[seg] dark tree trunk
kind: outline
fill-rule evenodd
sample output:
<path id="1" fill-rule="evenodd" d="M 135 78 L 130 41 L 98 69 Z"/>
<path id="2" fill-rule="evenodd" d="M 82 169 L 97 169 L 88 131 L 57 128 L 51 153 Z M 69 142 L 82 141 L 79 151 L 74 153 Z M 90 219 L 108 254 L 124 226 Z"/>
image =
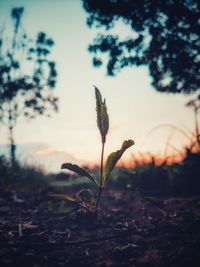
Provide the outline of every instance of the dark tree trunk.
<path id="1" fill-rule="evenodd" d="M 9 127 L 10 141 L 10 158 L 12 166 L 13 166 L 16 160 L 16 146 L 14 142 L 13 129 L 13 127 L 11 126 Z"/>

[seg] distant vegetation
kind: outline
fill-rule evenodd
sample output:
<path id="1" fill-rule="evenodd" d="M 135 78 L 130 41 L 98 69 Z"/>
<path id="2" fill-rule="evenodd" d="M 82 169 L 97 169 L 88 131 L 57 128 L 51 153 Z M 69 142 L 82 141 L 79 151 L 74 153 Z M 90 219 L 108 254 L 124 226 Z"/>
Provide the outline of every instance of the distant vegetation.
<path id="1" fill-rule="evenodd" d="M 143 194 L 158 196 L 167 196 L 172 195 L 176 196 L 185 195 L 193 195 L 200 194 L 200 148 L 198 146 L 189 147 L 185 148 L 185 154 L 182 159 L 180 162 L 168 163 L 166 159 L 159 163 L 156 156 L 152 156 L 150 160 L 145 162 L 141 155 L 141 159 L 135 160 L 134 166 L 129 168 L 122 167 L 118 167 L 114 170 L 110 180 L 108 182 L 110 186 L 123 190 L 133 191 L 134 190 L 140 190 Z M 0 193 L 12 190 L 34 190 L 47 189 L 53 186 L 60 190 L 62 187 L 65 192 L 73 192 L 73 186 L 75 191 L 84 187 L 87 188 L 89 184 L 86 179 L 76 177 L 75 180 L 73 175 L 65 173 L 51 174 L 46 174 L 39 168 L 32 166 L 23 166 L 16 162 L 13 167 L 2 155 L 0 158 Z M 98 174 L 99 168 L 89 169 L 87 170 L 97 174 Z"/>
<path id="2" fill-rule="evenodd" d="M 40 169 L 36 167 L 27 165 L 23 165 L 15 161 L 14 165 L 10 163 L 11 162 L 4 158 L 6 157 L 0 156 L 0 193 L 7 192 L 14 190 L 21 191 L 26 190 L 35 190 L 37 191 L 42 188 L 46 188 L 49 184 L 48 176 Z"/>
<path id="3" fill-rule="evenodd" d="M 182 161 L 175 163 L 170 164 L 165 161 L 158 166 L 154 157 L 148 162 L 138 162 L 135 167 L 130 169 L 124 168 L 119 168 L 114 185 L 115 184 L 120 188 L 137 189 L 144 193 L 144 194 L 151 195 L 167 196 L 172 195 L 193 195 L 200 194 L 200 151 L 193 151 L 187 148 L 186 150 L 186 154 Z"/>
<path id="4" fill-rule="evenodd" d="M 51 113 L 58 110 L 57 97 L 54 96 L 52 90 L 56 84 L 57 75 L 55 62 L 51 58 L 51 50 L 55 42 L 43 32 L 38 32 L 37 36 L 34 40 L 27 35 L 22 24 L 22 19 L 24 11 L 23 7 L 12 8 L 11 17 L 11 30 L 9 30 L 3 26 L 0 30 L 0 126 L 4 125 L 8 130 L 8 135 L 10 146 L 10 158 L 13 165 L 15 163 L 16 147 L 14 136 L 14 130 L 20 116 L 24 116 L 30 119 L 32 119 L 39 115 L 45 115 L 50 116 Z"/>

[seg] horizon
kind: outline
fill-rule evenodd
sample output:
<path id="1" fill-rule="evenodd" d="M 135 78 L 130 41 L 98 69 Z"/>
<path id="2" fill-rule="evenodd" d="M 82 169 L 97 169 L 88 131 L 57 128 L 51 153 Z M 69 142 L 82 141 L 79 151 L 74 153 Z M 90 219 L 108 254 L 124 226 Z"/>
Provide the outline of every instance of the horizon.
<path id="1" fill-rule="evenodd" d="M 110 126 L 106 146 L 106 155 L 120 148 L 123 140 L 132 138 L 135 142 L 135 146 L 126 152 L 121 161 L 128 162 L 135 155 L 142 153 L 149 153 L 160 155 L 165 153 L 167 140 L 170 139 L 170 144 L 179 150 L 189 141 L 186 137 L 169 127 L 157 127 L 161 125 L 173 125 L 189 133 L 194 131 L 193 112 L 184 106 L 190 96 L 168 94 L 157 92 L 151 85 L 151 78 L 146 67 L 133 67 L 123 70 L 115 77 L 106 77 L 104 68 L 97 69 L 92 66 L 92 58 L 87 49 L 88 45 L 97 34 L 98 29 L 89 29 L 86 24 L 86 13 L 83 9 L 81 1 L 72 1 L 64 2 L 60 0 L 55 2 L 45 0 L 41 2 L 28 2 L 24 0 L 18 0 L 14 2 L 10 0 L 6 1 L 0 0 L 0 26 L 5 22 L 9 22 L 11 8 L 18 6 L 24 6 L 25 10 L 22 21 L 24 29 L 33 37 L 40 31 L 46 32 L 55 42 L 52 57 L 57 64 L 58 80 L 55 93 L 59 98 L 59 112 L 50 118 L 43 116 L 30 121 L 24 118 L 20 117 L 14 133 L 17 146 L 29 144 L 31 153 L 31 145 L 36 144 L 44 144 L 44 154 L 52 157 L 62 153 L 70 155 L 69 160 L 74 160 L 73 163 L 87 162 L 97 164 L 100 157 L 100 138 L 96 124 L 95 100 L 93 84 L 97 86 L 106 100 L 110 122 Z M 129 29 L 119 23 L 115 31 L 120 35 L 127 36 L 131 34 Z M 7 135 L 7 129 L 1 125 L 0 145 L 8 144 Z M 174 154 L 173 147 L 168 147 L 168 154 Z M 37 161 L 41 161 L 41 155 L 36 154 Z M 158 129 L 149 134 L 156 126 Z"/>

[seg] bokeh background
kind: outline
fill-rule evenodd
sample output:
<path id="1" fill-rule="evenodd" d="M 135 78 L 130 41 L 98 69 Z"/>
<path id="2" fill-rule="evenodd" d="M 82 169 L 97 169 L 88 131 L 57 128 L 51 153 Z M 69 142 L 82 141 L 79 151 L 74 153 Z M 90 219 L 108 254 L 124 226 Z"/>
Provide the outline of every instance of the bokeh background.
<path id="1" fill-rule="evenodd" d="M 82 5 L 82 1 L 76 0 L 45 0 L 41 1 L 11 0 L 0 0 L 0 26 L 6 25 L 9 30 L 10 14 L 12 7 L 24 6 L 25 10 L 23 16 L 22 23 L 25 30 L 33 39 L 39 31 L 44 31 L 56 42 L 52 50 L 52 57 L 56 63 L 58 75 L 55 94 L 59 99 L 59 111 L 48 118 L 41 116 L 31 120 L 21 117 L 16 126 L 14 135 L 17 146 L 17 158 L 21 161 L 37 165 L 41 165 L 48 171 L 59 172 L 61 163 L 68 161 L 80 164 L 98 164 L 101 144 L 99 134 L 96 125 L 95 98 L 93 84 L 98 87 L 106 99 L 110 118 L 110 127 L 106 147 L 106 155 L 120 147 L 123 140 L 131 138 L 135 140 L 135 146 L 129 150 L 123 158 L 120 164 L 131 164 L 133 157 L 142 154 L 150 153 L 162 156 L 175 153 L 173 148 L 180 149 L 189 141 L 180 131 L 176 131 L 168 125 L 173 125 L 187 132 L 193 131 L 194 127 L 193 111 L 184 106 L 189 98 L 188 96 L 159 93 L 151 86 L 151 79 L 147 67 L 133 67 L 124 69 L 115 77 L 108 77 L 104 68 L 97 69 L 93 67 L 92 58 L 87 49 L 98 32 L 104 32 L 100 29 L 89 29 L 86 23 L 87 14 Z M 8 133 L 6 127 L 0 124 L 0 148 L 1 154 L 8 154 Z M 113 32 L 124 38 L 132 35 L 131 30 L 119 22 Z M 171 146 L 166 149 L 166 143 L 169 138 Z"/>

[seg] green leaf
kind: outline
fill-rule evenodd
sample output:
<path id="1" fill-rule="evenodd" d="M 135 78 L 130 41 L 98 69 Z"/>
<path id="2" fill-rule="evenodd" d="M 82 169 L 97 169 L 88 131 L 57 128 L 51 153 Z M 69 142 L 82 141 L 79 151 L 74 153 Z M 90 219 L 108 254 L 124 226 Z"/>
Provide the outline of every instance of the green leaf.
<path id="1" fill-rule="evenodd" d="M 83 168 L 82 168 L 75 164 L 67 163 L 65 163 L 61 165 L 61 169 L 67 169 L 76 173 L 80 175 L 80 176 L 84 176 L 88 178 L 92 181 L 97 184 L 96 180 L 94 178 L 88 171 Z"/>
<path id="2" fill-rule="evenodd" d="M 70 202 L 76 202 L 76 198 L 66 194 L 50 194 L 51 197 L 54 197 L 59 198 L 63 200 L 66 200 Z"/>
<path id="3" fill-rule="evenodd" d="M 106 101 L 105 98 L 103 104 L 102 102 L 101 111 L 101 119 L 102 135 L 102 139 L 105 140 L 106 138 L 107 132 L 108 134 L 109 124 L 109 117 L 107 111 Z"/>
<path id="4" fill-rule="evenodd" d="M 54 206 L 52 202 L 53 201 L 44 201 L 46 202 L 42 202 L 39 206 L 40 208 L 44 208 L 50 210 L 51 212 L 54 208 Z"/>
<path id="5" fill-rule="evenodd" d="M 62 194 L 53 194 L 49 196 L 56 197 L 57 197 L 61 199 L 62 201 L 59 205 L 52 202 L 53 201 L 43 202 L 41 205 L 40 203 L 40 207 L 47 209 L 50 211 L 57 213 L 68 213 L 76 209 L 78 205 L 76 199 L 66 195 Z M 73 201 L 69 200 L 70 199 L 73 199 Z M 65 202 L 67 201 L 64 200 L 68 200 L 70 201 Z"/>
<path id="6" fill-rule="evenodd" d="M 61 202 L 59 206 L 55 208 L 55 213 L 60 214 L 70 213 L 71 212 L 75 210 L 76 208 L 77 210 L 78 204 L 79 203 L 72 202 L 68 203 L 70 202 L 67 203 L 65 202 Z"/>
<path id="7" fill-rule="evenodd" d="M 95 90 L 96 104 L 96 106 L 97 112 L 101 110 L 102 101 L 102 97 L 100 92 L 98 88 L 95 86 L 94 85 Z"/>
<path id="8" fill-rule="evenodd" d="M 105 143 L 106 139 L 106 136 L 108 132 L 109 126 L 109 117 L 107 112 L 107 108 L 105 98 L 103 102 L 102 99 L 102 97 L 100 92 L 98 88 L 94 86 L 95 88 L 96 105 L 97 117 L 97 125 L 99 129 L 101 135 L 102 141 L 102 143 Z"/>
<path id="9" fill-rule="evenodd" d="M 104 184 L 107 181 L 111 173 L 118 161 L 121 157 L 122 155 L 125 151 L 127 149 L 131 146 L 134 145 L 134 141 L 132 140 L 127 140 L 123 142 L 121 149 L 116 151 L 116 152 L 111 153 L 108 157 L 106 162 L 104 176 Z"/>

